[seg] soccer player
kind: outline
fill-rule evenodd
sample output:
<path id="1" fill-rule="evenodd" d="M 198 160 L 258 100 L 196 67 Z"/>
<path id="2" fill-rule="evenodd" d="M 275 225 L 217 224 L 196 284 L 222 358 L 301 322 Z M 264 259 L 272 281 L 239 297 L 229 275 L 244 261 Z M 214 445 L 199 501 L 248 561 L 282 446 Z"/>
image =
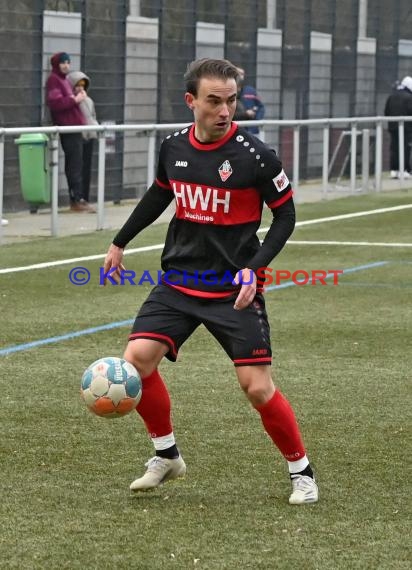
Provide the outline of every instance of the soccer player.
<path id="1" fill-rule="evenodd" d="M 170 395 L 157 368 L 163 357 L 175 362 L 180 347 L 200 324 L 204 325 L 220 344 L 234 364 L 238 381 L 249 401 L 260 415 L 264 428 L 287 461 L 292 485 L 290 504 L 315 503 L 318 499 L 318 489 L 291 405 L 272 382 L 270 332 L 262 289 L 257 276 L 281 250 L 294 229 L 295 212 L 290 183 L 275 152 L 232 121 L 236 106 L 238 71 L 228 60 L 206 59 L 192 61 L 185 75 L 186 86 L 185 101 L 194 114 L 194 124 L 167 136 L 161 145 L 156 178 L 115 238 L 106 255 L 104 270 L 120 277 L 124 249 L 131 240 L 154 221 L 175 199 L 176 212 L 170 223 L 162 256 L 163 283 L 154 288 L 138 312 L 124 355 L 137 369 L 142 377 L 143 394 L 137 408 L 155 447 L 155 456 L 147 462 L 145 474 L 130 484 L 131 491 L 146 491 L 185 474 L 186 466 L 176 444 L 171 419 Z M 261 246 L 257 236 L 264 201 L 273 212 L 273 222 Z"/>

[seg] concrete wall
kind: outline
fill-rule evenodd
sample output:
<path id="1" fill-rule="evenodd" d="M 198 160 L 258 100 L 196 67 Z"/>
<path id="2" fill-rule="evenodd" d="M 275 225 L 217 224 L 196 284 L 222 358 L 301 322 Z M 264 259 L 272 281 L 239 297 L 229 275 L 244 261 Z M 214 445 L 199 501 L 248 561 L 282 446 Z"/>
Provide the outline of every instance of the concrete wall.
<path id="1" fill-rule="evenodd" d="M 328 116 L 330 111 L 332 60 L 332 36 L 328 34 L 312 31 L 310 45 L 310 68 L 309 91 L 309 103 L 308 118 L 323 118 Z M 322 166 L 323 138 L 323 127 L 310 127 L 308 130 L 308 154 L 307 158 L 308 172 L 314 172 Z"/>
<path id="2" fill-rule="evenodd" d="M 196 31 L 196 58 L 203 58 L 207 57 L 219 59 L 224 57 L 225 28 L 223 24 L 201 22 L 197 22 Z"/>
<path id="3" fill-rule="evenodd" d="M 126 52 L 126 80 L 124 118 L 125 123 L 156 123 L 157 115 L 158 34 L 158 19 L 129 16 L 127 20 L 126 33 L 127 37 Z M 146 176 L 148 138 L 142 134 L 133 134 L 125 133 L 124 145 L 123 184 L 124 188 L 134 188 L 137 196 L 141 195 L 147 187 Z"/>
<path id="4" fill-rule="evenodd" d="M 375 87 L 376 75 L 376 38 L 359 38 L 357 44 L 357 63 L 356 86 L 356 91 L 355 114 L 359 116 L 373 116 L 375 112 L 376 86 Z"/>
<path id="5" fill-rule="evenodd" d="M 398 54 L 399 58 L 398 69 L 398 79 L 400 80 L 407 75 L 412 76 L 412 40 L 400 40 L 398 46 Z"/>
<path id="6" fill-rule="evenodd" d="M 257 79 L 256 88 L 261 99 L 265 106 L 265 119 L 271 119 L 275 120 L 280 118 L 281 83 L 282 37 L 282 31 L 274 29 L 266 29 L 258 28 L 257 49 Z M 279 129 L 270 128 L 266 128 L 264 132 L 265 141 L 271 146 L 277 149 L 279 145 Z"/>

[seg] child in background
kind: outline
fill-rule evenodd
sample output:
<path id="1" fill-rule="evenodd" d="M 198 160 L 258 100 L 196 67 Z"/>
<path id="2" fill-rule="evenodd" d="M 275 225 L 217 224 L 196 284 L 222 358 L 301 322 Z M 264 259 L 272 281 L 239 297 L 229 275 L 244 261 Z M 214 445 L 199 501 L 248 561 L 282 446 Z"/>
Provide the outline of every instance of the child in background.
<path id="1" fill-rule="evenodd" d="M 68 74 L 67 79 L 71 84 L 75 95 L 81 91 L 86 92 L 86 97 L 79 105 L 81 111 L 85 118 L 88 125 L 99 125 L 96 117 L 95 106 L 93 101 L 88 94 L 88 90 L 90 86 L 90 80 L 87 75 L 80 71 L 73 71 Z M 82 195 L 83 199 L 89 202 L 90 189 L 91 171 L 92 161 L 94 142 L 97 138 L 97 134 L 94 130 L 87 132 L 83 132 L 83 150 L 82 183 Z"/>

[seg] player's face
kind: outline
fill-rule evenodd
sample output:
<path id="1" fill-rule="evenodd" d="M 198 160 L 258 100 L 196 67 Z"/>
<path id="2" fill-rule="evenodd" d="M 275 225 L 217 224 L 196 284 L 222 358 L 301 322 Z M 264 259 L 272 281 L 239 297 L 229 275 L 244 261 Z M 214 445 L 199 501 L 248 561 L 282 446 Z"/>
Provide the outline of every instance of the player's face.
<path id="1" fill-rule="evenodd" d="M 199 82 L 197 97 L 187 92 L 184 97 L 189 108 L 193 110 L 195 123 L 195 134 L 200 142 L 210 142 L 215 141 L 221 138 L 227 133 L 231 126 L 231 122 L 236 108 L 237 86 L 235 79 L 202 78 Z"/>

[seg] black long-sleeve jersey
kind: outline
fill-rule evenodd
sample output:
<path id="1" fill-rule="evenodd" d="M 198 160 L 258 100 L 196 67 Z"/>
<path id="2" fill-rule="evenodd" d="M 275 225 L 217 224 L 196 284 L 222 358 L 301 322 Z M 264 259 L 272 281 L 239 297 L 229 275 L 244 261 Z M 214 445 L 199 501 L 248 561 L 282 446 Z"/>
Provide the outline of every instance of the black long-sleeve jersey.
<path id="1" fill-rule="evenodd" d="M 194 295 L 212 297 L 234 292 L 239 287 L 232 284 L 230 277 L 246 267 L 255 271 L 261 267 L 266 267 L 283 247 L 294 229 L 295 213 L 290 183 L 275 152 L 262 142 L 232 122 L 231 130 L 221 139 L 212 143 L 201 143 L 195 138 L 193 125 L 169 135 L 163 141 L 160 149 L 156 180 L 146 193 L 113 241 L 116 246 L 123 248 L 143 229 L 155 221 L 174 198 L 177 211 L 170 223 L 162 256 L 162 270 L 167 273 L 167 283 L 173 282 L 181 291 Z M 256 233 L 259 227 L 264 203 L 273 211 L 272 224 L 261 246 Z"/>

